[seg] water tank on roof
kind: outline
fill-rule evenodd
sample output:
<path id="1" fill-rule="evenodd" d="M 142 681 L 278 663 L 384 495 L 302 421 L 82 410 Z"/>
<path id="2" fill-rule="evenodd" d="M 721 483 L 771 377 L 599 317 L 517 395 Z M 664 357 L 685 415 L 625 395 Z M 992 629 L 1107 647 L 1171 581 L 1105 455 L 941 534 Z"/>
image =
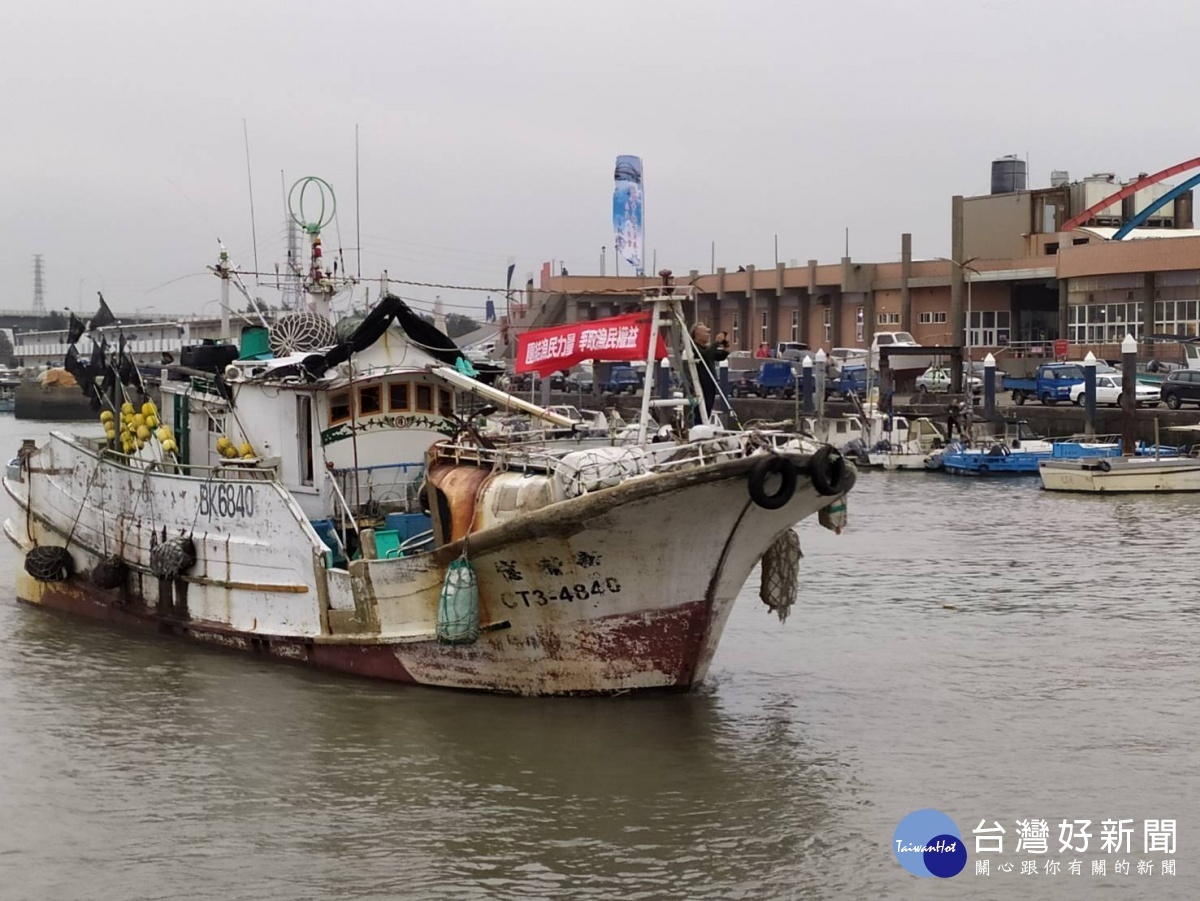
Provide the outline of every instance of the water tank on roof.
<path id="1" fill-rule="evenodd" d="M 1063 187 L 1069 185 L 1070 181 L 1069 171 L 1064 170 L 1052 170 L 1050 178 L 1051 187 Z"/>
<path id="2" fill-rule="evenodd" d="M 1013 154 L 992 161 L 991 168 L 991 194 L 1009 193 L 1027 190 L 1027 169 L 1026 162 Z"/>

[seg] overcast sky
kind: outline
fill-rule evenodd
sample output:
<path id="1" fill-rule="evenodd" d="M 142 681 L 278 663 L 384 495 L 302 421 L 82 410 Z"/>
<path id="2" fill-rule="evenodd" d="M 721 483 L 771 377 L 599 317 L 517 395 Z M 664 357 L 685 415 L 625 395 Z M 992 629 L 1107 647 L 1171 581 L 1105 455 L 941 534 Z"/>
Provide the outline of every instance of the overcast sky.
<path id="1" fill-rule="evenodd" d="M 773 265 L 777 234 L 780 259 L 837 261 L 849 227 L 851 256 L 865 262 L 898 259 L 901 232 L 910 231 L 918 257 L 948 254 L 950 195 L 988 192 L 990 160 L 1007 152 L 1029 157 L 1031 186 L 1046 186 L 1051 169 L 1136 176 L 1196 156 L 1195 60 L 1182 35 L 1196 35 L 1200 6 L 1187 2 L 1137 4 L 1099 0 L 957 0 L 756 2 L 521 0 L 344 0 L 319 4 L 278 0 L 107 0 L 100 2 L 9 1 L 0 5 L 4 184 L 1 232 L 8 309 L 32 303 L 32 255 L 45 255 L 48 307 L 93 309 L 98 288 L 117 311 L 216 312 L 217 279 L 199 275 L 215 258 L 218 235 L 246 270 L 253 264 L 243 119 L 248 127 L 260 268 L 284 259 L 283 183 L 314 174 L 332 182 L 339 201 L 337 226 L 326 231 L 327 253 L 340 246 L 355 273 L 355 126 L 360 139 L 362 275 L 499 287 L 511 257 L 520 283 L 544 261 L 564 260 L 572 274 L 598 272 L 602 245 L 612 274 L 611 196 L 615 156 L 640 155 L 645 169 L 647 264 L 708 271 L 712 241 L 718 266 Z M 450 311 L 482 310 L 484 295 L 406 287 L 403 294 L 429 301 L 440 292 Z"/>

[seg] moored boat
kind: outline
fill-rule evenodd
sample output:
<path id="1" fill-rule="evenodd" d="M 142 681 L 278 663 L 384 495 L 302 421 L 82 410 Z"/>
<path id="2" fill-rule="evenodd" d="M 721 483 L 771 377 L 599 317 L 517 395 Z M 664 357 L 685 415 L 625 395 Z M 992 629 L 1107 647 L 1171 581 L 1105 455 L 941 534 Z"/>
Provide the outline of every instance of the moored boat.
<path id="1" fill-rule="evenodd" d="M 689 428 L 691 411 L 672 400 L 663 411 L 676 419 L 648 427 L 649 383 L 637 434 L 622 442 L 480 383 L 455 345 L 390 295 L 344 340 L 329 343 L 328 301 L 336 287 L 314 244 L 314 263 L 308 281 L 314 312 L 286 315 L 270 331 L 274 357 L 213 350 L 210 370 L 175 368 L 162 380 L 162 411 L 121 379 L 121 360 L 111 360 L 90 387 L 107 404 L 103 438 L 55 432 L 41 447 L 24 446 L 3 485 L 20 510 L 4 524 L 7 536 L 26 557 L 16 593 L 24 601 L 361 675 L 438 686 L 526 694 L 608 693 L 651 688 L 688 689 L 704 679 L 735 597 L 762 559 L 792 587 L 771 600 L 782 616 L 794 596 L 798 547 L 792 525 L 839 502 L 854 484 L 854 469 L 835 450 L 789 433 L 725 431 L 696 395 L 702 425 Z M 476 429 L 473 404 L 479 401 L 532 415 L 549 426 L 547 435 L 489 436 Z M 642 335 L 681 335 L 683 288 L 648 298 Z M 692 385 L 698 384 L 694 344 L 672 349 Z M 219 264 L 223 289 L 232 274 Z"/>

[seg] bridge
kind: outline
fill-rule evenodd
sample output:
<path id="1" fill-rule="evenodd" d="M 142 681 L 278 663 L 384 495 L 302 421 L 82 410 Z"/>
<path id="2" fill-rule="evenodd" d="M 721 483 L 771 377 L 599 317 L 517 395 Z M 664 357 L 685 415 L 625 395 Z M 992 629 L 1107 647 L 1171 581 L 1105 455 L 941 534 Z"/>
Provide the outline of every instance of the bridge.
<path id="1" fill-rule="evenodd" d="M 35 331 L 46 324 L 50 316 L 55 313 L 62 317 L 60 328 L 66 328 L 68 312 L 64 310 L 56 310 L 39 313 L 27 310 L 0 309 L 0 329 L 10 329 L 24 331 Z M 113 310 L 114 314 L 118 321 L 127 322 L 174 321 L 188 317 L 184 314 L 154 313 L 125 313 Z M 84 314 L 75 311 L 77 316 L 86 324 L 95 311 Z"/>

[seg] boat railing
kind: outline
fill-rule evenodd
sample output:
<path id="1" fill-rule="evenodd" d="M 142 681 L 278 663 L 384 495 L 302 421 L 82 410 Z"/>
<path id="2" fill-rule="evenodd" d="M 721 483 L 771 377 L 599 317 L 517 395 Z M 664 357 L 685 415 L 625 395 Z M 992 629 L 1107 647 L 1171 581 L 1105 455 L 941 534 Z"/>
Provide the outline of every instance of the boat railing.
<path id="1" fill-rule="evenodd" d="M 419 489 L 425 474 L 424 462 L 414 463 L 393 463 L 345 468 L 336 468 L 330 471 L 341 494 L 348 506 L 361 512 L 371 511 L 410 512 L 417 509 Z"/>
<path id="2" fill-rule="evenodd" d="M 104 442 L 85 438 L 82 442 L 98 455 L 104 461 L 148 474 L 157 473 L 213 481 L 278 481 L 278 461 L 258 458 L 230 460 L 216 465 L 183 463 L 173 459 L 148 459 L 127 455 L 106 446 Z"/>
<path id="3" fill-rule="evenodd" d="M 342 492 L 337 479 L 330 471 L 325 474 L 330 482 L 335 497 L 338 502 L 342 529 L 342 544 L 346 545 L 345 534 L 348 523 L 357 534 L 359 531 L 359 525 Z"/>
<path id="4" fill-rule="evenodd" d="M 684 443 L 670 441 L 640 445 L 632 443 L 615 445 L 616 449 L 624 448 L 641 458 L 642 464 L 639 468 L 642 473 L 666 472 L 713 464 L 749 455 L 761 449 L 815 450 L 816 445 L 808 438 L 794 433 L 751 431 L 716 432 L 713 437 Z M 446 442 L 435 446 L 431 452 L 433 458 L 453 463 L 486 466 L 500 470 L 552 473 L 567 454 L 607 449 L 608 444 L 589 448 L 568 440 L 563 442 L 561 447 L 541 446 L 536 450 L 513 447 L 484 448 L 473 445 Z"/>

